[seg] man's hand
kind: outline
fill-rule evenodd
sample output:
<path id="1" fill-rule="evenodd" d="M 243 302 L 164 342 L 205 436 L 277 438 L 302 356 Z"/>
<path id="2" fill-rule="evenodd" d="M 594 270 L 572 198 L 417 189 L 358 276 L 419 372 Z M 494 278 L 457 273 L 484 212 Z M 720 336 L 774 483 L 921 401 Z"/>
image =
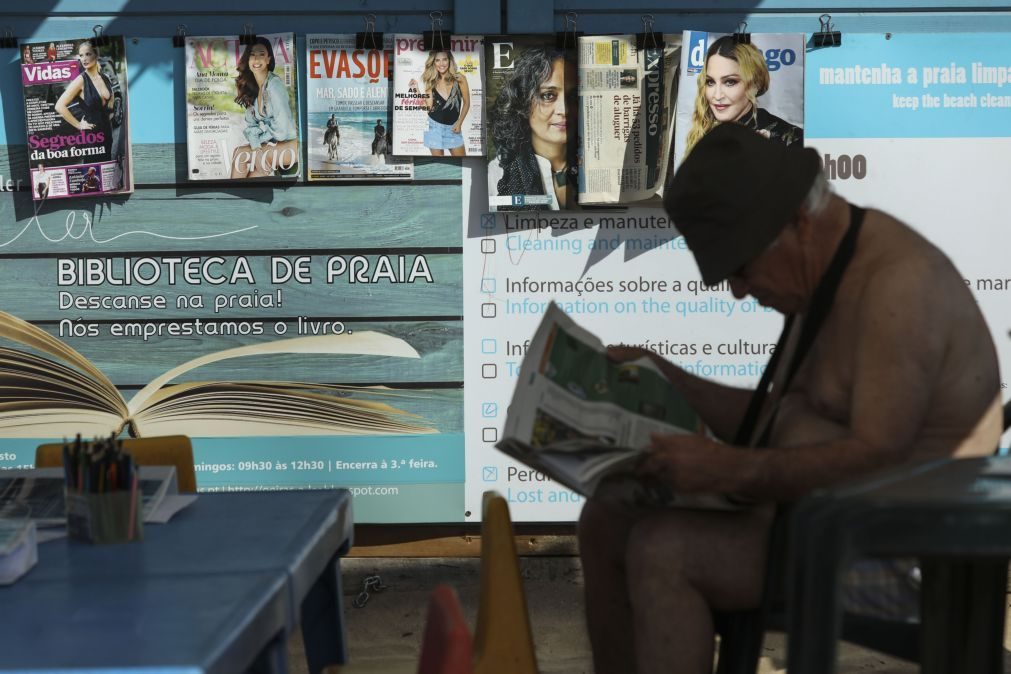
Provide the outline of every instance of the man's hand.
<path id="1" fill-rule="evenodd" d="M 650 450 L 639 464 L 636 471 L 640 476 L 656 478 L 678 492 L 733 492 L 733 477 L 740 468 L 741 454 L 739 450 L 697 434 L 652 434 Z"/>

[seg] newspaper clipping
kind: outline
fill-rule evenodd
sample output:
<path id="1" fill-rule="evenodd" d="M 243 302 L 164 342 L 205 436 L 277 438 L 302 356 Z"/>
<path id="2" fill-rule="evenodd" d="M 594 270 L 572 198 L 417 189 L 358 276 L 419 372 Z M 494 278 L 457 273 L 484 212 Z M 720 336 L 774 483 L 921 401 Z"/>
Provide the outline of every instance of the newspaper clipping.
<path id="1" fill-rule="evenodd" d="M 446 44 L 438 45 L 449 49 L 428 49 L 420 34 L 395 34 L 394 39 L 395 63 L 394 68 L 393 147 L 396 155 L 433 156 L 481 156 L 485 155 L 483 112 L 483 76 L 482 63 L 484 48 L 484 37 L 471 35 L 445 35 Z"/>
<path id="2" fill-rule="evenodd" d="M 576 325 L 557 305 L 551 303 L 524 357 L 498 449 L 545 474 L 578 493 L 644 506 L 728 509 L 734 507 L 726 496 L 707 494 L 676 495 L 663 484 L 633 474 L 635 466 L 651 442 L 650 435 L 704 432 L 697 415 L 649 358 L 623 363 L 611 362 L 600 339 Z"/>
<path id="3" fill-rule="evenodd" d="M 187 37 L 186 42 L 186 79 L 188 176 L 190 180 L 227 180 L 257 178 L 297 178 L 300 174 L 297 77 L 293 33 L 259 34 L 246 44 L 237 36 L 213 37 Z"/>
<path id="4" fill-rule="evenodd" d="M 751 33 L 750 43 L 736 42 L 733 35 L 690 31 L 685 31 L 683 39 L 681 78 L 677 106 L 674 160 L 678 165 L 698 140 L 717 124 L 732 121 L 748 126 L 767 137 L 788 145 L 803 143 L 803 99 L 805 42 L 803 34 Z"/>
<path id="5" fill-rule="evenodd" d="M 488 182 L 490 211 L 558 210 L 578 208 L 576 151 L 578 146 L 576 128 L 578 103 L 576 55 L 574 49 L 559 49 L 554 35 L 509 35 L 486 37 L 485 79 L 488 92 Z"/>
<path id="6" fill-rule="evenodd" d="M 682 35 L 665 35 L 637 49 L 635 35 L 579 37 L 580 162 L 578 199 L 580 204 L 602 204 L 643 202 L 662 195 L 674 118 L 678 81 L 676 77 L 680 64 Z"/>
<path id="7" fill-rule="evenodd" d="M 95 38 L 87 38 L 29 43 L 20 45 L 21 79 L 25 107 L 32 194 L 34 200 L 129 193 L 133 191 L 132 165 L 128 124 L 127 66 L 124 37 L 103 36 L 101 47 Z"/>
<path id="8" fill-rule="evenodd" d="M 413 160 L 392 155 L 390 110 L 392 106 L 392 36 L 386 36 L 381 49 L 356 49 L 355 34 L 341 35 L 308 34 L 307 39 L 307 180 L 312 181 L 341 181 L 352 179 L 404 180 L 413 178 Z"/>

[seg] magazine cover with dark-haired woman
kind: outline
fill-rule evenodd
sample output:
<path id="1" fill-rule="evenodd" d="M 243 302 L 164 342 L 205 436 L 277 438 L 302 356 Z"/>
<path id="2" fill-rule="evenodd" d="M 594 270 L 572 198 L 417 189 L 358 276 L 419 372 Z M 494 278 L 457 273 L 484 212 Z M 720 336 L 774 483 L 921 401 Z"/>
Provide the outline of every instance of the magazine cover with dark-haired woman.
<path id="1" fill-rule="evenodd" d="M 258 178 L 297 179 L 301 173 L 298 116 L 298 93 L 294 33 L 257 34 L 244 42 L 239 36 L 186 37 L 186 76 L 188 176 L 190 180 L 237 180 Z"/>
<path id="2" fill-rule="evenodd" d="M 101 46 L 94 37 L 22 44 L 20 48 L 21 62 L 21 77 L 25 107 L 32 196 L 34 200 L 129 193 L 133 191 L 132 167 L 128 124 L 127 71 L 124 38 L 103 36 Z"/>
<path id="3" fill-rule="evenodd" d="M 560 210 L 577 208 L 576 128 L 577 122 L 577 74 L 575 44 L 569 49 L 559 49 L 554 33 L 549 35 L 485 36 L 485 65 L 489 206 L 489 211 Z"/>

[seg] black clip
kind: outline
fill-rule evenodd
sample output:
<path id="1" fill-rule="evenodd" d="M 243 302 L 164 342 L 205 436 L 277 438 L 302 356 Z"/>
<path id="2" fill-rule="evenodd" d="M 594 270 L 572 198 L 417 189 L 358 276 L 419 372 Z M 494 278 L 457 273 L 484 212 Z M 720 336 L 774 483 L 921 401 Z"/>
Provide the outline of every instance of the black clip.
<path id="1" fill-rule="evenodd" d="M 94 36 L 91 41 L 93 46 L 97 48 L 108 46 L 110 43 L 110 38 L 105 34 L 103 26 L 99 24 L 93 27 L 93 32 Z"/>
<path id="2" fill-rule="evenodd" d="M 811 45 L 818 48 L 823 47 L 836 47 L 842 44 L 841 32 L 832 30 L 831 16 L 828 14 L 824 14 L 819 17 L 820 30 L 812 34 L 811 41 Z"/>
<path id="3" fill-rule="evenodd" d="M 172 43 L 174 48 L 181 48 L 185 46 L 186 30 L 186 24 L 179 24 L 177 27 L 177 32 L 172 38 Z"/>
<path id="4" fill-rule="evenodd" d="M 556 33 L 556 48 L 560 50 L 575 49 L 578 43 L 578 38 L 584 34 L 576 30 L 578 15 L 576 12 L 571 11 L 566 13 L 565 18 L 566 27 L 564 31 Z"/>
<path id="5" fill-rule="evenodd" d="M 653 29 L 654 19 L 653 15 L 649 14 L 644 14 L 641 18 L 643 23 L 644 31 L 635 35 L 636 48 L 639 52 L 645 49 L 662 49 L 666 46 L 661 35 L 659 38 Z"/>
<path id="6" fill-rule="evenodd" d="M 747 32 L 747 22 L 741 21 L 738 26 L 738 31 L 733 34 L 733 40 L 734 44 L 751 44 L 751 34 Z"/>
<path id="7" fill-rule="evenodd" d="M 382 50 L 384 42 L 383 33 L 375 31 L 376 14 L 365 14 L 363 18 L 365 25 L 365 31 L 356 33 L 355 44 L 355 48 L 359 50 Z"/>
<path id="8" fill-rule="evenodd" d="M 422 32 L 422 40 L 425 50 L 430 51 L 450 51 L 451 48 L 450 41 L 443 28 L 442 11 L 434 11 L 430 13 L 431 25 L 432 30 Z"/>
<path id="9" fill-rule="evenodd" d="M 4 35 L 0 39 L 0 48 L 7 49 L 17 48 L 18 46 L 17 38 L 13 35 L 13 31 L 9 26 L 5 28 Z"/>
<path id="10" fill-rule="evenodd" d="M 253 31 L 253 27 L 251 23 L 246 23 L 243 28 L 243 32 L 239 37 L 239 44 L 244 46 L 256 43 L 257 37 Z"/>

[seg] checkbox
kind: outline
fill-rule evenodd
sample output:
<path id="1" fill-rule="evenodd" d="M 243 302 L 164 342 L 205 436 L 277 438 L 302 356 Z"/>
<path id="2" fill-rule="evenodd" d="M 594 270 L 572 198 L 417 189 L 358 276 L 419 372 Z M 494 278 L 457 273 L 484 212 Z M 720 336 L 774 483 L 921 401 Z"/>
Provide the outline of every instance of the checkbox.
<path id="1" fill-rule="evenodd" d="M 485 238 L 481 240 L 481 252 L 485 254 L 492 254 L 496 252 L 496 243 L 495 239 L 491 238 Z"/>
<path id="2" fill-rule="evenodd" d="M 485 277 L 481 279 L 481 292 L 486 293 L 494 293 L 496 290 L 496 279 L 494 278 Z"/>
<path id="3" fill-rule="evenodd" d="M 497 442 L 498 437 L 498 433 L 497 428 L 491 427 L 482 428 L 482 440 L 485 442 Z"/>
<path id="4" fill-rule="evenodd" d="M 498 413 L 498 404 L 493 402 L 486 402 L 482 404 L 482 417 L 487 418 L 493 418 L 497 417 Z"/>
<path id="5" fill-rule="evenodd" d="M 491 230 L 495 228 L 496 224 L 496 219 L 495 214 L 491 213 L 486 214 L 481 214 L 481 228 L 487 230 Z"/>
<path id="6" fill-rule="evenodd" d="M 493 303 L 483 303 L 481 306 L 481 313 L 482 317 L 487 318 L 492 318 L 496 317 L 497 311 L 497 306 Z"/>
<path id="7" fill-rule="evenodd" d="M 498 468 L 493 466 L 484 466 L 482 472 L 482 480 L 485 482 L 494 482 L 498 480 Z"/>
<path id="8" fill-rule="evenodd" d="M 492 338 L 490 339 L 483 339 L 481 343 L 481 353 L 488 355 L 497 353 L 497 340 Z"/>
<path id="9" fill-rule="evenodd" d="M 495 378 L 497 375 L 497 368 L 496 364 L 491 363 L 482 364 L 482 378 L 489 379 Z"/>

